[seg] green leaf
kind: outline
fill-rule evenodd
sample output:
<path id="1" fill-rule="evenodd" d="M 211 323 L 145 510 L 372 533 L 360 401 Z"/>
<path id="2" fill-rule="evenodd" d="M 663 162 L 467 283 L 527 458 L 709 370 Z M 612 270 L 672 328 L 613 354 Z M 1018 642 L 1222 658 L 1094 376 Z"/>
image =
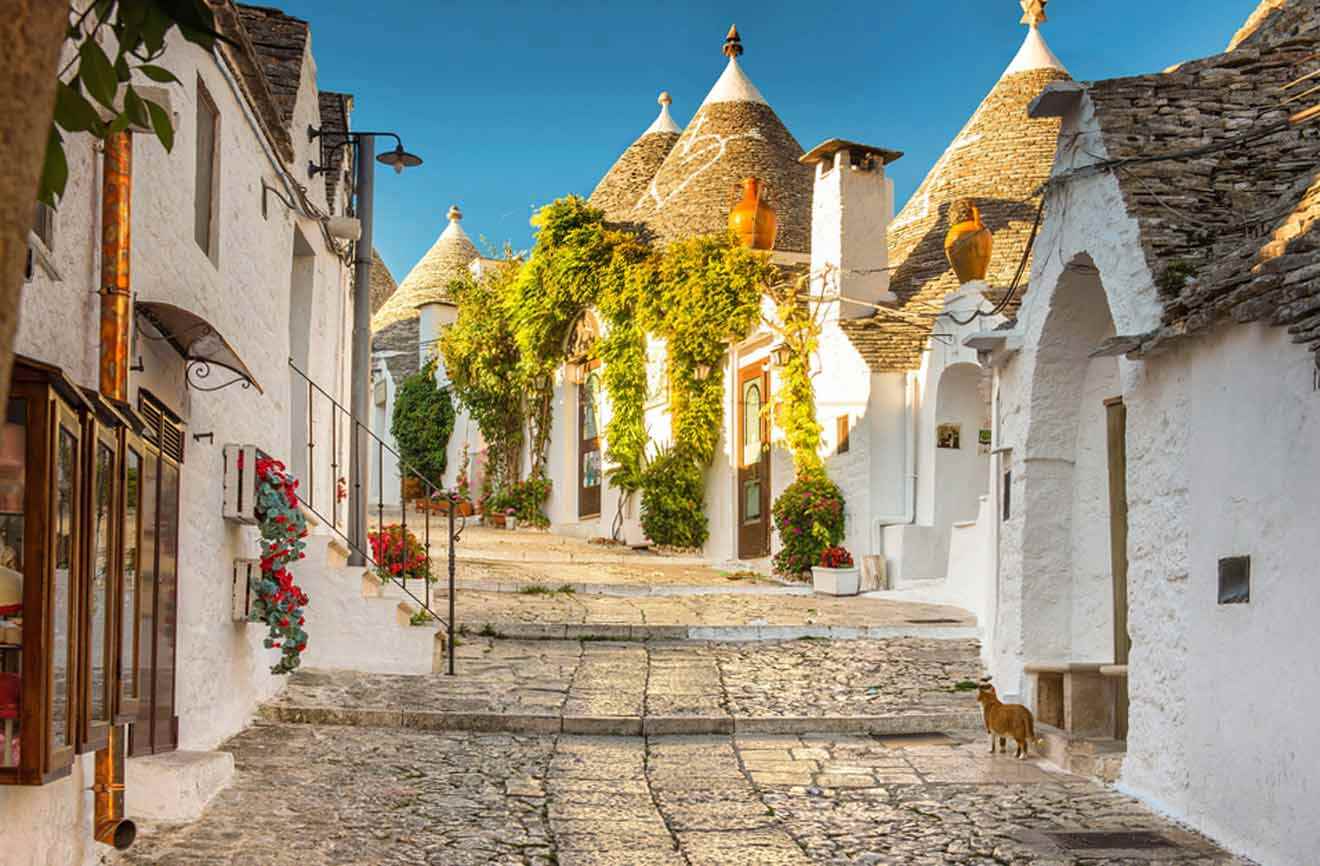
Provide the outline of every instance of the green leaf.
<path id="1" fill-rule="evenodd" d="M 55 126 L 52 123 L 39 186 L 39 200 L 52 207 L 57 207 L 58 199 L 63 195 L 68 179 L 68 165 L 63 149 L 63 140 Z"/>
<path id="2" fill-rule="evenodd" d="M 179 79 L 171 72 L 163 67 L 149 64 L 144 64 L 137 67 L 139 71 L 151 80 L 162 83 L 178 83 Z"/>
<path id="3" fill-rule="evenodd" d="M 166 34 L 172 25 L 172 21 L 166 12 L 153 5 L 148 5 L 144 11 L 144 16 L 141 26 L 141 40 L 151 54 L 155 55 L 162 51 Z"/>
<path id="4" fill-rule="evenodd" d="M 84 83 L 92 97 L 108 108 L 114 109 L 115 96 L 118 90 L 118 80 L 113 66 L 101 47 L 94 40 L 89 38 L 83 42 L 79 49 L 80 62 L 78 76 Z"/>
<path id="5" fill-rule="evenodd" d="M 122 54 L 115 59 L 114 68 L 118 82 L 127 82 L 131 80 L 132 72 L 126 59 Z"/>
<path id="6" fill-rule="evenodd" d="M 105 128 L 95 109 L 85 97 L 71 86 L 63 82 L 57 82 L 57 87 L 54 116 L 54 120 L 62 128 L 70 132 L 92 131 L 97 134 Z"/>
<path id="7" fill-rule="evenodd" d="M 171 119 L 167 111 L 162 106 L 148 99 L 145 103 L 150 116 L 152 129 L 167 152 L 172 151 L 174 140 L 174 132 Z"/>
<path id="8" fill-rule="evenodd" d="M 128 129 L 132 121 L 127 112 L 120 112 L 114 118 L 107 128 L 106 137 L 110 136 L 124 131 Z"/>
<path id="9" fill-rule="evenodd" d="M 126 87 L 124 104 L 125 112 L 132 124 L 141 128 L 151 128 L 152 120 L 149 114 L 145 103 L 132 86 Z"/>

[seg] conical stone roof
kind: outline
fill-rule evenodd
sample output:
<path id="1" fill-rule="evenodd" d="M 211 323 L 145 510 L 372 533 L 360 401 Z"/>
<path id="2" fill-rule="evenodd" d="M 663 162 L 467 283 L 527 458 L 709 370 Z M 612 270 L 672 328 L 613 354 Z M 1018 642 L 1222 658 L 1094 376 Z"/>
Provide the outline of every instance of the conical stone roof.
<path id="1" fill-rule="evenodd" d="M 377 333 L 397 322 L 418 317 L 417 307 L 422 304 L 448 300 L 448 284 L 454 280 L 466 277 L 470 263 L 478 257 L 478 251 L 460 225 L 462 213 L 455 205 L 448 212 L 449 223 L 431 248 L 411 270 L 395 291 L 374 315 L 372 321 L 372 332 Z"/>
<path id="2" fill-rule="evenodd" d="M 738 198 L 740 180 L 754 175 L 768 184 L 767 197 L 778 214 L 777 250 L 809 252 L 811 203 L 813 183 L 812 169 L 797 162 L 804 151 L 741 68 L 737 58 L 743 51 L 736 29 L 731 29 L 724 48 L 729 59 L 725 70 L 667 156 L 632 211 L 632 220 L 646 223 L 661 243 L 699 234 L 728 231 L 728 214 Z"/>
<path id="3" fill-rule="evenodd" d="M 646 190 L 650 182 L 680 136 L 681 130 L 671 117 L 669 107 L 672 101 L 668 92 L 662 92 L 658 99 L 661 109 L 655 120 L 622 154 L 598 184 L 588 200 L 590 204 L 605 211 L 606 219 L 615 222 L 626 222 L 633 219 L 633 209 Z"/>
<path id="4" fill-rule="evenodd" d="M 1036 0 L 1023 0 L 1029 32 L 1017 56 L 888 228 L 890 286 L 905 317 L 879 315 L 843 323 L 853 342 L 875 371 L 916 370 L 944 296 L 960 287 L 943 249 L 950 205 L 962 198 L 973 198 L 994 238 L 993 251 L 986 282 L 995 290 L 1009 287 L 1026 249 L 1039 201 L 1033 194 L 1049 176 L 1056 151 L 1060 120 L 1056 118 L 1030 119 L 1027 106 L 1051 82 L 1071 77 L 1038 32 L 1045 4 Z M 1028 259 L 1019 290 L 1019 299 L 1032 265 Z"/>

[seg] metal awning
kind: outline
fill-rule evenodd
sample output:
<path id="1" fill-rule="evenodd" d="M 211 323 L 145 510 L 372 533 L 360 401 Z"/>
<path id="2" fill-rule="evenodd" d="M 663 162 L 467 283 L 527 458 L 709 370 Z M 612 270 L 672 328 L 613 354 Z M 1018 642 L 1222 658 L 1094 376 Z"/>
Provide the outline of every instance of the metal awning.
<path id="1" fill-rule="evenodd" d="M 153 334 L 142 333 L 145 338 L 165 340 L 184 358 L 188 366 L 186 380 L 191 388 L 206 391 L 216 390 L 240 382 L 245 387 L 254 387 L 262 394 L 262 388 L 232 346 L 215 327 L 196 314 L 167 302 L 135 302 L 135 314 L 145 321 Z M 235 374 L 235 378 L 221 384 L 200 383 L 195 380 L 206 380 L 211 374 L 212 365 L 221 367 Z"/>

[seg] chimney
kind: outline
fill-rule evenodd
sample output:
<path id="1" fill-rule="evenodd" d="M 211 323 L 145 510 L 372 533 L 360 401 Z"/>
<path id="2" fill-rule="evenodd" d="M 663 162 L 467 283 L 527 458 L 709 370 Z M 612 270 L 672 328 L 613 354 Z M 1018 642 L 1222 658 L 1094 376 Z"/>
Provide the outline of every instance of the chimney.
<path id="1" fill-rule="evenodd" d="M 815 166 L 811 233 L 811 268 L 814 292 L 839 296 L 835 318 L 865 318 L 874 314 L 873 305 L 895 300 L 889 289 L 887 229 L 893 215 L 893 183 L 886 177 L 885 166 L 901 157 L 902 153 L 839 139 L 829 139 L 800 158 L 801 163 Z"/>

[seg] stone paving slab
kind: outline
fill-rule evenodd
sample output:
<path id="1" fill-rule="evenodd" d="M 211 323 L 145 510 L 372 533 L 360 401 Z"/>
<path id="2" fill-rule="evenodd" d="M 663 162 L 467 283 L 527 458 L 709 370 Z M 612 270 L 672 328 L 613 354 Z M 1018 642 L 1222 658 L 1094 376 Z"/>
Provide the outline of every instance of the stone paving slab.
<path id="1" fill-rule="evenodd" d="M 860 864 L 1086 866 L 1248 866 L 1119 793 L 1037 763 L 987 754 L 980 737 L 746 736 L 599 737 L 436 734 L 402 731 L 376 736 L 337 726 L 259 724 L 224 744 L 236 761 L 235 783 L 214 800 L 200 821 L 183 825 L 145 825 L 131 850 L 107 856 L 107 862 L 143 866 L 362 866 L 433 863 L 437 866 L 856 866 Z M 1063 849 L 1051 832 L 1142 831 L 1156 834 L 1168 845 L 1144 851 Z M 943 781 L 955 767 L 959 781 Z"/>
<path id="2" fill-rule="evenodd" d="M 755 644 L 560 642 L 481 639 L 459 646 L 458 675 L 391 675 L 305 669 L 293 674 L 284 693 L 261 710 L 267 719 L 288 722 L 452 730 L 631 735 L 809 731 L 896 733 L 974 726 L 980 719 L 972 693 L 952 691 L 954 684 L 976 679 L 981 673 L 977 642 L 905 638 L 880 641 L 801 641 Z"/>

